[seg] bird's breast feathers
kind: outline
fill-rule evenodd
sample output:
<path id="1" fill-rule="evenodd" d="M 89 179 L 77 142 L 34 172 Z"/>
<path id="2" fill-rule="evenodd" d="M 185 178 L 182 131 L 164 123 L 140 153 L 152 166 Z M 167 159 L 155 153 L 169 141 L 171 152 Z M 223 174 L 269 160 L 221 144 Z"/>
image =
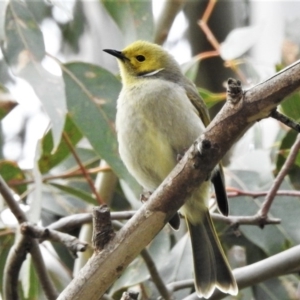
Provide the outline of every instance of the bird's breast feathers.
<path id="1" fill-rule="evenodd" d="M 118 99 L 117 110 L 116 125 L 118 134 L 119 150 L 122 159 L 129 170 L 135 177 L 140 179 L 140 183 L 145 187 L 155 189 L 174 167 L 177 162 L 176 158 L 178 154 L 182 154 L 204 130 L 204 126 L 199 117 L 196 110 L 188 98 L 184 89 L 177 84 L 160 79 L 142 80 L 139 84 L 123 88 Z"/>

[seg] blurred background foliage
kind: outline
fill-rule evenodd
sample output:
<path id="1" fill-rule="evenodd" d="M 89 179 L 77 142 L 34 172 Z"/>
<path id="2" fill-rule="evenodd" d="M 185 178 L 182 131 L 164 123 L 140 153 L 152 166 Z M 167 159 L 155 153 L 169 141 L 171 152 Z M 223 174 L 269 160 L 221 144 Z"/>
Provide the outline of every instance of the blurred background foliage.
<path id="1" fill-rule="evenodd" d="M 69 0 L 33 1 L 9 0 L 0 2 L 0 111 L 1 127 L 0 150 L 0 173 L 11 188 L 30 221 L 46 226 L 63 217 L 89 211 L 102 200 L 110 205 L 111 211 L 136 210 L 141 204 L 139 198 L 140 188 L 124 167 L 118 155 L 114 123 L 117 96 L 121 88 L 115 60 L 102 52 L 102 48 L 121 49 L 131 42 L 142 39 L 163 44 L 181 64 L 183 72 L 195 82 L 213 117 L 219 110 L 226 96 L 224 82 L 231 76 L 241 80 L 245 89 L 252 86 L 299 59 L 300 2 L 232 1 L 218 1 L 214 7 L 213 1 L 106 0 L 98 1 Z M 268 119 L 255 124 L 237 143 L 224 159 L 228 191 L 242 190 L 248 192 L 267 191 L 284 163 L 297 134 L 274 120 Z M 233 267 L 244 266 L 284 250 L 300 242 L 299 220 L 300 210 L 299 193 L 292 196 L 277 196 L 269 214 L 282 220 L 281 225 L 268 225 L 263 230 L 256 226 L 241 226 L 235 230 L 222 223 L 216 223 L 222 243 L 228 254 Z M 149 246 L 149 251 L 165 283 L 192 278 L 192 261 L 190 245 L 183 222 L 181 228 L 177 233 L 166 226 Z M 41 246 L 45 261 L 53 279 L 59 290 L 63 289 L 91 255 L 91 249 L 75 260 L 62 245 L 44 242 Z M 122 292 L 130 287 L 140 291 L 140 299 L 155 299 L 159 296 L 141 256 L 137 258 L 107 292 L 113 299 L 119 299 Z M 236 299 L 297 299 L 298 275 L 287 275 L 241 291 Z M 3 276 L 2 270 L 15 239 L 17 223 L 2 199 L 0 205 L 0 283 Z M 20 275 L 19 292 L 23 299 L 45 299 L 28 257 Z M 254 215 L 258 210 L 264 197 L 237 196 L 230 198 L 230 215 Z M 300 118 L 300 92 L 287 98 L 279 109 L 297 122 Z M 292 191 L 299 189 L 300 153 L 280 189 Z M 91 224 L 86 224 L 69 232 L 84 240 L 91 242 Z M 182 299 L 192 292 L 192 287 L 175 292 L 176 299 Z M 89 185 L 88 176 L 95 184 L 98 198 Z M 211 39 L 210 31 L 214 34 L 215 40 Z M 207 7 L 213 8 L 208 15 Z"/>

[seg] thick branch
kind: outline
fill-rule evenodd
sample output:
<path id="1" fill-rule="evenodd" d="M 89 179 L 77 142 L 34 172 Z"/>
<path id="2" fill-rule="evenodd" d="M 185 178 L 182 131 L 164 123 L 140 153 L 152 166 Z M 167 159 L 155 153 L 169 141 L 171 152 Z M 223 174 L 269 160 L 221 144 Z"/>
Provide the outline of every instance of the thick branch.
<path id="1" fill-rule="evenodd" d="M 155 236 L 182 205 L 189 194 L 205 180 L 224 155 L 230 148 L 240 135 L 255 122 L 270 115 L 272 110 L 278 105 L 283 98 L 300 87 L 300 61 L 265 82 L 254 87 L 245 93 L 243 99 L 237 103 L 227 102 L 221 111 L 207 128 L 198 141 L 194 143 L 171 173 L 149 199 L 105 247 L 99 254 L 92 257 L 78 275 L 62 293 L 58 299 L 91 299 L 98 299 L 116 279 L 128 265 Z M 198 148 L 203 150 L 199 156 Z M 135 245 L 129 248 L 128 245 Z"/>

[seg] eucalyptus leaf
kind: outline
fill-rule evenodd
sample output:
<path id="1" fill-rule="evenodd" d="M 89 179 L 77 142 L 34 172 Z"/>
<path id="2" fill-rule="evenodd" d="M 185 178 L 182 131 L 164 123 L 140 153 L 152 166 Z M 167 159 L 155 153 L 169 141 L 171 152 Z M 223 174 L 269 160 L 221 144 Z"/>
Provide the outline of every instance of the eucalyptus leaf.
<path id="1" fill-rule="evenodd" d="M 132 0 L 127 1 L 117 0 L 101 0 L 106 9 L 118 26 L 123 34 L 126 45 L 136 40 L 141 39 L 151 41 L 153 38 L 153 24 L 152 5 L 151 1 L 145 0 L 140 1 Z"/>
<path id="2" fill-rule="evenodd" d="M 66 91 L 68 110 L 77 126 L 87 139 L 95 150 L 112 168 L 117 175 L 127 181 L 127 182 L 134 191 L 138 190 L 139 188 L 135 180 L 129 174 L 119 157 L 114 122 L 116 110 L 116 100 L 121 88 L 121 84 L 114 75 L 102 68 L 94 65 L 83 63 L 70 63 L 63 65 L 63 75 L 66 87 Z"/>
<path id="3" fill-rule="evenodd" d="M 0 230 L 0 270 L 2 270 L 0 273 L 0 282 L 3 283 L 4 272 L 3 271 L 5 268 L 6 263 L 9 252 L 14 243 L 15 238 L 13 234 L 6 234 L 8 233 L 4 231 L 8 230 L 5 228 Z M 0 284 L 0 295 L 3 295 L 3 286 L 4 285 Z"/>
<path id="4" fill-rule="evenodd" d="M 0 83 L 0 120 L 2 120 L 12 109 L 18 105 L 19 104 L 15 101 L 14 101 L 12 96 L 7 88 Z"/>
<path id="5" fill-rule="evenodd" d="M 56 183 L 49 183 L 53 186 L 60 190 L 78 198 L 84 201 L 89 204 L 96 205 L 97 205 L 97 201 L 91 195 L 91 194 L 86 192 L 81 189 L 76 188 L 69 185 L 64 185 Z"/>
<path id="6" fill-rule="evenodd" d="M 279 278 L 273 278 L 263 282 L 256 286 L 255 285 L 254 292 L 254 299 L 270 299 L 274 300 L 291 299 L 297 299 L 297 285 L 295 284 L 293 288 L 293 286 L 290 281 L 291 280 L 287 280 L 287 276 L 283 276 L 278 279 Z"/>
<path id="7" fill-rule="evenodd" d="M 30 61 L 40 62 L 44 58 L 45 50 L 44 42 L 42 33 L 38 25 L 30 11 L 27 7 L 26 2 L 17 0 L 11 0 L 7 6 L 5 18 L 5 41 L 2 47 L 3 52 L 10 66 L 15 68 L 16 72 Z"/>
<path id="8" fill-rule="evenodd" d="M 111 289 L 110 294 L 113 295 L 125 287 L 129 287 L 141 283 L 150 278 L 149 272 L 141 256 L 139 256 L 130 264 L 118 280 L 114 284 Z M 165 227 L 155 238 L 151 243 L 147 250 L 155 264 L 158 270 L 165 262 L 168 258 L 171 244 L 170 243 L 169 228 Z"/>
<path id="9" fill-rule="evenodd" d="M 280 105 L 280 111 L 287 116 L 292 119 L 298 122 L 299 122 L 300 118 L 300 92 L 296 92 L 286 98 Z"/>
<path id="10" fill-rule="evenodd" d="M 28 8 L 26 2 L 15 0 L 11 0 L 7 7 L 5 19 L 5 40 L 2 46 L 2 50 L 7 62 L 16 76 L 20 77 L 27 81 L 33 88 L 36 94 L 41 101 L 52 123 L 52 131 L 54 142 L 54 149 L 58 146 L 64 123 L 64 116 L 66 112 L 66 107 L 63 82 L 61 77 L 53 75 L 43 68 L 41 63 L 45 55 L 45 48 L 43 35 L 34 17 Z"/>
<path id="11" fill-rule="evenodd" d="M 22 184 L 13 184 L 25 180 L 26 178 L 24 171 L 18 166 L 16 162 L 7 160 L 1 160 L 0 163 L 0 173 L 3 178 L 7 183 L 14 191 L 20 195 L 26 191 L 27 189 L 27 185 L 26 183 Z"/>
<path id="12" fill-rule="evenodd" d="M 238 58 L 250 49 L 257 41 L 260 35 L 261 26 L 249 26 L 245 27 L 237 28 L 231 31 L 228 35 L 225 40 L 220 46 L 220 52 L 222 59 L 227 60 L 232 60 Z"/>
<path id="13" fill-rule="evenodd" d="M 60 142 L 54 154 L 53 151 L 54 143 L 51 131 L 49 131 L 42 140 L 42 153 L 40 158 L 38 162 L 39 168 L 41 173 L 46 173 L 65 159 L 71 153 L 69 148 L 64 138 Z M 64 128 L 64 132 L 68 137 L 74 147 L 81 139 L 82 134 L 74 123 L 71 117 L 67 114 L 66 122 Z"/>
<path id="14" fill-rule="evenodd" d="M 210 108 L 219 103 L 226 100 L 226 94 L 224 93 L 213 93 L 203 88 L 198 88 L 198 90 L 207 107 Z"/>

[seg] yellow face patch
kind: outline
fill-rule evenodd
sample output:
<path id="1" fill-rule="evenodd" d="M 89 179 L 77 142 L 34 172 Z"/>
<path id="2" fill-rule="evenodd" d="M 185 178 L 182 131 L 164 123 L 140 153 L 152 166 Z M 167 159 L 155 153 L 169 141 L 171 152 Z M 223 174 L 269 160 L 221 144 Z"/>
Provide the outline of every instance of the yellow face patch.
<path id="1" fill-rule="evenodd" d="M 160 46 L 142 41 L 138 41 L 123 49 L 122 54 L 128 59 L 124 63 L 130 71 L 135 73 L 135 75 L 142 75 L 159 70 L 163 69 L 167 55 L 167 54 Z"/>

